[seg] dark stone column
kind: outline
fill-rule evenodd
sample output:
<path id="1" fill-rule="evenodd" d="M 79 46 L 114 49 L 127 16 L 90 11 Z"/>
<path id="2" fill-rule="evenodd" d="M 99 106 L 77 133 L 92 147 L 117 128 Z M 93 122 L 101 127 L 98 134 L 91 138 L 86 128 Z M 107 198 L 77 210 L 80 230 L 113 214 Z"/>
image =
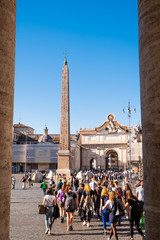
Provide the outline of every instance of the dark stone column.
<path id="1" fill-rule="evenodd" d="M 11 178 L 11 173 L 12 151 L 12 143 L 13 121 L 13 106 L 14 86 L 15 64 L 15 40 L 16 18 L 16 0 L 0 0 L 0 239 L 7 240 L 9 239 L 10 207 L 10 200 Z"/>
<path id="2" fill-rule="evenodd" d="M 141 99 L 142 118 L 143 138 L 143 153 L 144 175 L 145 201 L 146 227 L 146 240 L 155 240 L 160 239 L 160 231 L 159 227 L 160 213 L 160 0 L 138 0 L 139 22 L 139 49 L 140 71 Z"/>

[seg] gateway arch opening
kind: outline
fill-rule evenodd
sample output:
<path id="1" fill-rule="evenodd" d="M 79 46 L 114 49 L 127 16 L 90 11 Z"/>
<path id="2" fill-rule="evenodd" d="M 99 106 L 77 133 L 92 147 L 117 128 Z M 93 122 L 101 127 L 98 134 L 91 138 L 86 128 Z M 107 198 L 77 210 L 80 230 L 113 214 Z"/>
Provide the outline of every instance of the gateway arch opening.
<path id="1" fill-rule="evenodd" d="M 91 159 L 90 162 L 90 169 L 92 169 L 96 170 L 97 168 L 97 166 L 96 159 Z"/>
<path id="2" fill-rule="evenodd" d="M 106 155 L 106 163 L 105 161 L 106 165 L 106 170 L 109 168 L 117 168 L 118 166 L 118 155 L 116 151 L 110 150 L 112 151 L 108 151 Z"/>

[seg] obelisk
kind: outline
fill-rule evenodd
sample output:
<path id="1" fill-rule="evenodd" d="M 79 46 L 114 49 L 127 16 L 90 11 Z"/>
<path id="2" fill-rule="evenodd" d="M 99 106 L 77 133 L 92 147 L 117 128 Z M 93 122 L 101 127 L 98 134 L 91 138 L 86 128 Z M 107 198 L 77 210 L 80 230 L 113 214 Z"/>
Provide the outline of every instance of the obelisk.
<path id="1" fill-rule="evenodd" d="M 68 68 L 66 56 L 65 55 L 64 65 L 62 71 L 62 83 L 61 102 L 61 116 L 60 135 L 60 145 L 58 153 L 57 152 L 58 158 L 58 166 L 57 173 L 60 174 L 65 174 L 66 176 L 70 176 L 71 157 L 70 146 L 70 113 L 69 94 L 69 70 Z"/>

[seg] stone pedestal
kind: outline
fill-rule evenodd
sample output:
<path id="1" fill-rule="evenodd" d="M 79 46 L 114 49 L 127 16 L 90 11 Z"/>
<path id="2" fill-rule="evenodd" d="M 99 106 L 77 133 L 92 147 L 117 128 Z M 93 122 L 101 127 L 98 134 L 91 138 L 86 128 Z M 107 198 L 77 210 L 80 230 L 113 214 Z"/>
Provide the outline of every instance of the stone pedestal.
<path id="1" fill-rule="evenodd" d="M 71 170 L 69 169 L 57 169 L 56 174 L 57 172 L 58 176 L 60 175 L 66 177 L 66 179 L 70 178 L 71 174 Z"/>
<path id="2" fill-rule="evenodd" d="M 61 174 L 61 175 L 63 174 L 67 176 L 65 177 L 69 177 L 71 174 L 70 166 L 71 152 L 68 150 L 59 150 L 57 156 L 58 154 L 58 168 L 56 172 L 58 173 L 56 174 Z"/>

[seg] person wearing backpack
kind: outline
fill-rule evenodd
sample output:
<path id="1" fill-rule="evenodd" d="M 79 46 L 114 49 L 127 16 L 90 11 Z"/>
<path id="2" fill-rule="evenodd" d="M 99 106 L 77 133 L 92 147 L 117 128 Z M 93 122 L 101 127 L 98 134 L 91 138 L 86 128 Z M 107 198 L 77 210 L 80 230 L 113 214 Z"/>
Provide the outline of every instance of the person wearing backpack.
<path id="1" fill-rule="evenodd" d="M 115 191 L 111 191 L 109 194 L 109 200 L 107 200 L 106 204 L 102 207 L 102 211 L 106 209 L 109 209 L 107 210 L 109 213 L 109 220 L 111 224 L 110 237 L 107 239 L 109 240 L 113 237 L 111 236 L 114 235 L 116 240 L 118 240 L 118 237 L 116 229 L 116 225 L 117 219 L 115 215 L 116 211 L 116 193 Z"/>
<path id="2" fill-rule="evenodd" d="M 60 180 L 57 184 L 57 189 L 58 191 L 62 188 L 63 182 L 62 184 L 62 179 L 60 179 Z"/>
<path id="3" fill-rule="evenodd" d="M 64 207 L 65 205 L 65 209 L 67 216 L 67 231 L 71 231 L 73 230 L 73 226 L 72 226 L 74 218 L 74 211 L 77 210 L 78 210 L 78 203 L 76 194 L 72 191 L 72 187 L 70 185 L 68 188 L 68 192 L 65 194 L 64 199 L 65 203 Z"/>
<path id="4" fill-rule="evenodd" d="M 41 185 L 43 197 L 45 196 L 46 192 L 46 191 L 48 187 L 48 185 L 47 184 L 44 180 Z"/>
<path id="5" fill-rule="evenodd" d="M 65 190 L 66 186 L 64 185 L 63 184 L 62 189 L 59 190 L 58 195 L 59 205 L 60 211 L 61 223 L 65 222 L 64 221 L 64 201 L 63 201 L 65 194 Z"/>
<path id="6" fill-rule="evenodd" d="M 80 206 L 83 210 L 83 226 L 87 225 L 88 228 L 90 226 L 90 222 L 92 214 L 93 214 L 94 208 L 93 198 L 95 198 L 94 191 L 92 191 L 90 185 L 88 184 L 86 184 L 84 188 L 84 192 L 83 190 L 81 199 L 80 203 Z M 88 223 L 86 223 L 86 213 L 88 216 Z"/>
<path id="7" fill-rule="evenodd" d="M 141 208 L 144 209 L 144 191 L 143 180 L 142 180 L 139 187 L 136 188 L 136 197 L 137 197 L 141 204 Z"/>
<path id="8" fill-rule="evenodd" d="M 106 236 L 107 232 L 106 227 L 106 223 L 107 221 L 110 227 L 111 227 L 111 223 L 109 221 L 109 214 L 107 210 L 108 209 L 104 209 L 102 212 L 102 207 L 105 206 L 106 203 L 109 198 L 109 192 L 107 188 L 105 186 L 102 190 L 101 194 L 100 205 L 100 213 L 102 216 L 103 223 L 104 233 Z"/>
<path id="9" fill-rule="evenodd" d="M 133 235 L 133 227 L 134 221 L 137 229 L 137 230 L 142 237 L 143 240 L 144 238 L 144 236 L 142 231 L 139 225 L 140 225 L 140 220 L 142 213 L 141 209 L 141 205 L 137 198 L 133 195 L 132 191 L 131 190 L 126 192 L 126 202 L 125 204 L 124 198 L 123 196 L 122 200 L 126 208 L 129 209 L 129 217 L 128 217 L 130 224 L 130 228 L 131 240 L 134 240 Z"/>

